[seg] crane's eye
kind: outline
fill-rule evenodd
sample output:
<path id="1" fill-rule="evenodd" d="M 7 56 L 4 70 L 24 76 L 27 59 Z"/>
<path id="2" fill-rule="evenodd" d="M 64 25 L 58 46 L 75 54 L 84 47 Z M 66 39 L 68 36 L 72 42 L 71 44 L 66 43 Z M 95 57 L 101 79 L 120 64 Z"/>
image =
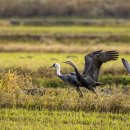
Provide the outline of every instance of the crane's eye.
<path id="1" fill-rule="evenodd" d="M 55 64 L 53 64 L 53 67 L 55 67 Z"/>

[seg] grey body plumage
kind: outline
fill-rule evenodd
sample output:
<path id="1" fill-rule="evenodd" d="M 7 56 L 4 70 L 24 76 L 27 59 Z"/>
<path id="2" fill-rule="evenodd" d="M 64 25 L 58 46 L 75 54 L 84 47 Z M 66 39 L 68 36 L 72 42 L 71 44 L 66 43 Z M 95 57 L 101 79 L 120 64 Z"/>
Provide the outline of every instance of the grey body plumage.
<path id="1" fill-rule="evenodd" d="M 65 82 L 71 85 L 76 86 L 78 82 L 77 77 L 76 79 L 76 75 L 72 74 L 66 74 L 64 75 L 58 75 L 59 78 Z"/>
<path id="2" fill-rule="evenodd" d="M 55 67 L 56 69 L 56 73 L 59 78 L 66 83 L 67 83 L 72 86 L 76 87 L 76 89 L 78 92 L 80 97 L 82 97 L 83 96 L 80 90 L 79 89 L 79 83 L 77 79 L 76 74 L 73 72 L 72 72 L 69 74 L 64 74 L 64 75 L 60 73 L 60 70 L 61 68 L 59 63 L 56 63 L 51 66 L 51 67 Z"/>

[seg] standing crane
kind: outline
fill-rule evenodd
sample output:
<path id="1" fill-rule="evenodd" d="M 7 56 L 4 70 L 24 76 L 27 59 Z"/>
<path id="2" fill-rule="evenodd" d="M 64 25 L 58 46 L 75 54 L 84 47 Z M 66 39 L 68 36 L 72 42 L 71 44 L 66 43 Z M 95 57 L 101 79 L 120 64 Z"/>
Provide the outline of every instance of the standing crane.
<path id="1" fill-rule="evenodd" d="M 64 74 L 64 75 L 60 73 L 61 69 L 61 67 L 59 63 L 54 63 L 53 65 L 48 68 L 55 67 L 56 69 L 56 74 L 60 79 L 66 83 L 67 83 L 72 86 L 75 86 L 77 91 L 78 92 L 80 97 L 83 97 L 83 95 L 80 90 L 79 87 L 79 83 L 76 77 L 76 74 L 73 72 L 69 74 Z"/>

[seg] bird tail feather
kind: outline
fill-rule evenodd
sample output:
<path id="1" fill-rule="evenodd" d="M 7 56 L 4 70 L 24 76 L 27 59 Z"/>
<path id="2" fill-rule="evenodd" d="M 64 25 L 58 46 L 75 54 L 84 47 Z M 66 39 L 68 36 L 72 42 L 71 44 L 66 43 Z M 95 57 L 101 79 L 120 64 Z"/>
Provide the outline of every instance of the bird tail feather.
<path id="1" fill-rule="evenodd" d="M 102 85 L 104 84 L 100 82 L 96 82 L 96 86 Z"/>

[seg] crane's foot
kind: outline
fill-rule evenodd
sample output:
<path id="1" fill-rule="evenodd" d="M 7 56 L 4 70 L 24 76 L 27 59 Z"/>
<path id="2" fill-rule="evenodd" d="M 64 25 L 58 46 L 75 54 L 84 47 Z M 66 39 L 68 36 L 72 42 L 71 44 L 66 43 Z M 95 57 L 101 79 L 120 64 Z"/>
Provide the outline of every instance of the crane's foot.
<path id="1" fill-rule="evenodd" d="M 91 89 L 92 92 L 96 95 L 95 98 L 98 98 L 99 95 L 96 93 L 95 89 Z"/>
<path id="2" fill-rule="evenodd" d="M 83 94 L 79 94 L 79 98 L 83 98 Z"/>

